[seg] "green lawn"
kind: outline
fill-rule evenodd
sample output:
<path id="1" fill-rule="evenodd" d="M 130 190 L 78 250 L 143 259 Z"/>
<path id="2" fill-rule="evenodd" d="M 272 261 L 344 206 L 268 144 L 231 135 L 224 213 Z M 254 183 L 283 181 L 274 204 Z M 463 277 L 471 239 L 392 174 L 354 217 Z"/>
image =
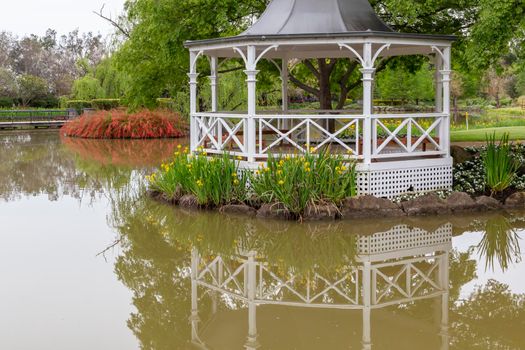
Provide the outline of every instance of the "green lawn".
<path id="1" fill-rule="evenodd" d="M 491 128 L 479 129 L 456 131 L 451 132 L 451 142 L 477 141 L 486 141 L 486 135 L 496 132 L 496 138 L 500 138 L 503 133 L 509 133 L 511 140 L 525 140 L 525 126 L 518 126 L 514 127 L 507 127 Z"/>

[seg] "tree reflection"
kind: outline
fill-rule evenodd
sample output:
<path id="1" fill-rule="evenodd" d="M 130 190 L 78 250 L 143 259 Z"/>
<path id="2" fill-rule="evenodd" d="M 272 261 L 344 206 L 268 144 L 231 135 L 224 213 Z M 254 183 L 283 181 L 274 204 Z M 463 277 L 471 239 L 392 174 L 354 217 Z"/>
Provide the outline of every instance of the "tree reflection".
<path id="1" fill-rule="evenodd" d="M 0 155 L 0 199 L 10 200 L 27 195 L 47 195 L 50 200 L 56 200 L 63 195 L 70 195 L 74 197 L 80 197 L 76 184 L 79 175 L 76 169 L 74 159 L 65 155 L 61 148 L 58 133 L 54 132 L 18 132 L 2 134 L 0 138 L 0 144 L 2 148 Z"/>
<path id="2" fill-rule="evenodd" d="M 453 339 L 453 347 L 460 349 L 523 349 L 525 345 L 524 333 L 525 327 L 525 294 L 515 294 L 511 293 L 508 286 L 491 279 L 485 286 L 479 288 L 465 301 L 454 307 L 455 318 L 453 328 L 455 335 Z"/>
<path id="3" fill-rule="evenodd" d="M 110 196 L 115 190 L 139 181 L 140 175 L 170 158 L 178 141 L 168 140 L 145 140 L 123 141 L 88 140 L 61 138 L 57 131 L 20 131 L 0 134 L 0 143 L 3 151 L 0 155 L 0 198 L 7 200 L 28 196 L 47 195 L 50 200 L 57 200 L 61 197 L 68 195 L 80 200 L 86 197 L 92 199 L 102 196 Z"/>
<path id="4" fill-rule="evenodd" d="M 182 211 L 141 198 L 139 193 L 130 196 L 129 191 L 123 191 L 121 197 L 115 200 L 111 222 L 121 235 L 123 251 L 116 264 L 116 272 L 119 278 L 133 293 L 133 303 L 137 310 L 130 317 L 128 324 L 145 349 L 162 349 L 183 348 L 189 345 L 191 331 L 188 319 L 191 315 L 190 304 L 190 252 L 193 247 L 199 251 L 204 261 L 210 261 L 217 256 L 234 256 L 240 252 L 256 251 L 258 256 L 272 265 L 277 276 L 296 275 L 305 275 L 314 270 L 329 272 L 334 275 L 355 263 L 356 245 L 355 235 L 348 234 L 353 223 L 339 223 L 300 225 L 293 223 L 262 221 L 231 216 L 222 216 L 211 213 Z M 449 256 L 449 281 L 450 341 L 453 349 L 516 349 L 525 346 L 519 330 L 524 329 L 524 296 L 511 294 L 508 287 L 493 280 L 476 291 L 466 300 L 460 301 L 460 291 L 463 286 L 476 278 L 476 260 L 472 258 L 473 248 L 466 252 L 452 251 Z M 397 312 L 406 314 L 415 319 L 430 318 L 431 301 L 420 300 L 400 306 Z M 517 232 L 513 221 L 506 217 L 492 218 L 485 219 L 486 236 L 509 231 Z M 509 250 L 499 243 L 490 252 L 496 261 L 504 261 Z M 210 298 L 202 298 L 199 302 L 199 315 L 210 315 L 212 307 Z M 219 309 L 240 308 L 241 304 L 223 300 L 216 305 Z M 476 217 L 472 225 L 479 225 L 480 218 Z"/>

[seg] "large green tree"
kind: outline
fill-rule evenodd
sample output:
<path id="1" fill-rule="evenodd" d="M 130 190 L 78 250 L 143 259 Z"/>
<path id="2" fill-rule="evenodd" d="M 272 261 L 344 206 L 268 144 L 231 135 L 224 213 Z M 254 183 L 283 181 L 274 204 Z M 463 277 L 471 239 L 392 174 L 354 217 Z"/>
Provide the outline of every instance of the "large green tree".
<path id="1" fill-rule="evenodd" d="M 237 1 L 233 0 L 127 0 L 125 16 L 114 23 L 126 39 L 117 55 L 118 66 L 131 76 L 128 95 L 132 105 L 151 105 L 158 96 L 172 95 L 187 84 L 188 55 L 183 46 L 184 40 L 212 38 L 237 34 L 251 24 L 254 19 L 264 11 L 268 0 Z M 457 61 L 469 69 L 480 69 L 495 63 L 505 53 L 513 49 L 519 51 L 525 36 L 525 3 L 521 0 L 374 0 L 370 2 L 383 19 L 395 30 L 405 32 L 453 34 L 459 37 L 454 53 Z M 348 97 L 360 84 L 357 63 L 344 59 L 304 60 L 302 65 L 292 72 L 290 79 L 297 86 L 318 97 L 322 108 L 331 109 L 333 99 L 338 101 L 336 108 L 342 107 Z M 378 68 L 381 72 L 389 63 L 385 61 Z"/>

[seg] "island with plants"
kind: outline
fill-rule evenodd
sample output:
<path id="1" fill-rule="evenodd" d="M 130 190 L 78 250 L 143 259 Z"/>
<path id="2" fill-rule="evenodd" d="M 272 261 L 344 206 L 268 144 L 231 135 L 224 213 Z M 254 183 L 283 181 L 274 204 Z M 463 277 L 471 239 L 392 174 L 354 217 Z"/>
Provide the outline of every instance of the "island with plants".
<path id="1" fill-rule="evenodd" d="M 233 159 L 227 155 L 220 157 L 211 157 L 200 148 L 196 154 L 190 154 L 188 147 L 178 146 L 172 161 L 162 165 L 160 169 L 147 177 L 150 195 L 158 200 L 185 208 L 215 210 L 229 214 L 245 214 L 262 218 L 273 218 L 293 220 L 352 219 L 364 217 L 381 217 L 425 215 L 438 215 L 472 211 L 525 209 L 525 148 L 522 144 L 512 145 L 505 134 L 499 141 L 495 135 L 489 135 L 484 147 L 463 149 L 462 158 L 457 156 L 454 172 L 454 190 L 433 191 L 426 193 L 408 193 L 391 198 L 378 198 L 369 195 L 359 196 L 356 181 L 355 163 L 346 161 L 341 155 L 331 154 L 328 147 L 318 153 L 312 152 L 297 156 L 271 157 L 255 171 L 241 170 L 238 165 L 239 159 Z"/>

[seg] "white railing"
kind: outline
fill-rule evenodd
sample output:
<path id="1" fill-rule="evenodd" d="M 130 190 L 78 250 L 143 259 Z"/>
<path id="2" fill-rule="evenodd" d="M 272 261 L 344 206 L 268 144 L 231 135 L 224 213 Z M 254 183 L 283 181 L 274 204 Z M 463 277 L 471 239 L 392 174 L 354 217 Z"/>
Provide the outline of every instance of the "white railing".
<path id="1" fill-rule="evenodd" d="M 448 130 L 445 129 L 447 115 L 438 113 L 426 113 L 422 114 L 416 114 L 400 115 L 396 114 L 372 115 L 372 158 L 391 158 L 442 155 L 446 154 L 446 145 L 448 141 Z"/>
<path id="2" fill-rule="evenodd" d="M 218 113 L 197 113 L 191 116 L 197 127 L 196 135 L 191 135 L 192 139 L 192 145 L 195 145 L 193 151 L 198 148 L 203 148 L 207 153 L 214 154 L 221 154 L 227 152 L 236 156 L 247 156 L 247 133 L 244 131 L 247 130 L 247 116 L 244 114 L 234 114 L 230 113 L 226 114 Z"/>
<path id="3" fill-rule="evenodd" d="M 375 114 L 368 118 L 362 115 L 324 114 L 320 115 L 306 114 L 281 114 L 249 116 L 245 114 L 223 113 L 194 113 L 192 117 L 192 124 L 196 126 L 191 135 L 193 150 L 201 146 L 209 154 L 221 154 L 227 152 L 234 156 L 240 156 L 249 160 L 264 159 L 271 155 L 294 155 L 319 150 L 329 144 L 333 153 L 340 153 L 349 158 L 364 160 L 410 157 L 422 157 L 446 155 L 449 142 L 449 136 L 447 114 L 439 113 L 399 114 Z"/>
<path id="4" fill-rule="evenodd" d="M 362 137 L 362 126 L 363 116 L 350 115 L 306 115 L 299 114 L 295 115 L 257 116 L 257 157 L 265 158 L 270 154 L 303 154 L 310 151 L 316 152 L 328 144 L 337 149 L 348 157 L 358 157 L 360 153 L 360 144 Z"/>

